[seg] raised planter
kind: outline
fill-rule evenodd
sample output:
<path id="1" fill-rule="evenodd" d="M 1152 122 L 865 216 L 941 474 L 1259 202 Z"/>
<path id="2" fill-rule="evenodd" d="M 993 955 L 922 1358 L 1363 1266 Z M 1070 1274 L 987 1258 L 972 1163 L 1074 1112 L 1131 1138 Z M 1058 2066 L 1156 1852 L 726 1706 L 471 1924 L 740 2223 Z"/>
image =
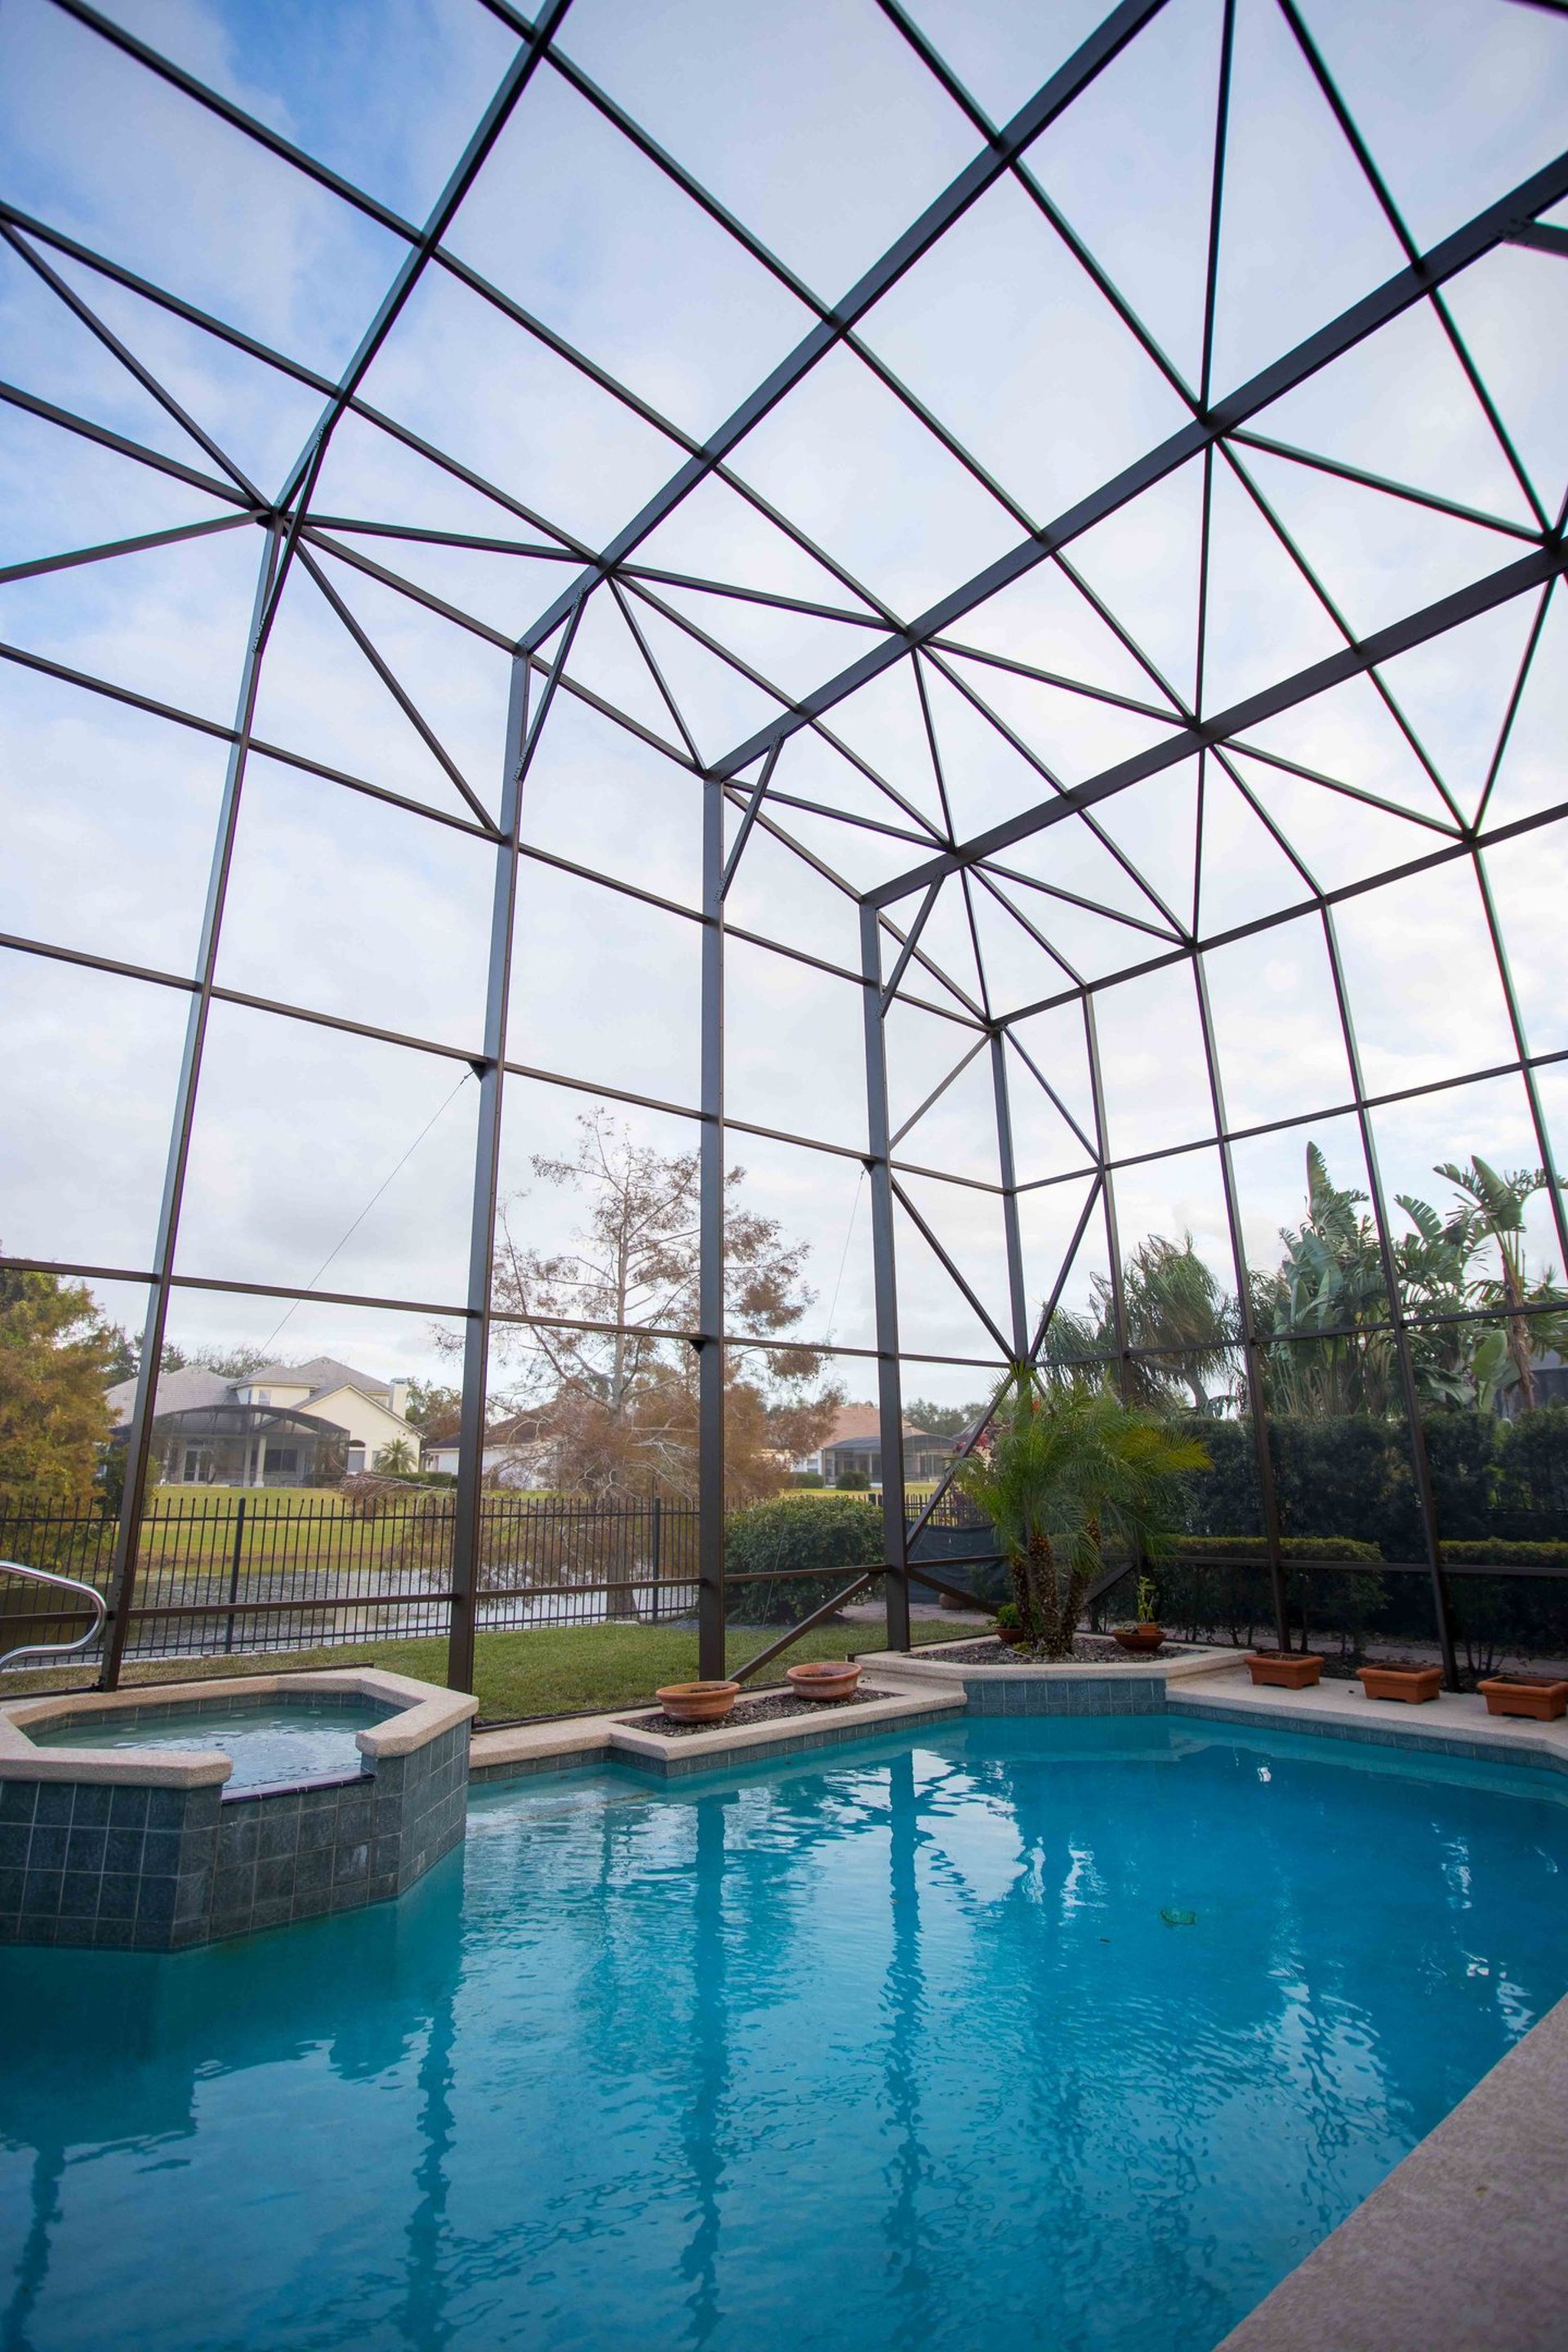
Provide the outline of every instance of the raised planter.
<path id="1" fill-rule="evenodd" d="M 1258 1651 L 1247 1654 L 1247 1662 L 1252 1684 L 1298 1690 L 1316 1685 L 1321 1679 L 1322 1662 L 1321 1655 L 1311 1653 Z"/>
<path id="2" fill-rule="evenodd" d="M 1152 1654 L 1163 1646 L 1166 1637 L 1164 1629 L 1156 1623 L 1142 1622 L 1111 1629 L 1113 1638 L 1123 1650 L 1135 1654 Z"/>
<path id="3" fill-rule="evenodd" d="M 731 1713 L 741 1693 L 741 1685 L 732 1681 L 698 1681 L 659 1687 L 655 1694 L 666 1715 L 680 1722 L 706 1722 L 721 1720 Z"/>
<path id="4" fill-rule="evenodd" d="M 841 1701 L 854 1696 L 860 1680 L 861 1669 L 858 1663 L 851 1661 L 816 1661 L 795 1665 L 787 1669 L 787 1678 L 797 1698 L 821 1702 Z"/>
<path id="5" fill-rule="evenodd" d="M 1568 1680 L 1554 1680 L 1548 1677 L 1502 1675 L 1482 1680 L 1477 1687 L 1485 1697 L 1489 1714 L 1545 1721 L 1561 1718 L 1568 1709 Z"/>
<path id="6" fill-rule="evenodd" d="M 1378 1666 L 1365 1665 L 1358 1675 L 1367 1698 L 1421 1704 L 1437 1699 L 1442 1686 L 1441 1666 L 1407 1666 L 1386 1664 Z"/>

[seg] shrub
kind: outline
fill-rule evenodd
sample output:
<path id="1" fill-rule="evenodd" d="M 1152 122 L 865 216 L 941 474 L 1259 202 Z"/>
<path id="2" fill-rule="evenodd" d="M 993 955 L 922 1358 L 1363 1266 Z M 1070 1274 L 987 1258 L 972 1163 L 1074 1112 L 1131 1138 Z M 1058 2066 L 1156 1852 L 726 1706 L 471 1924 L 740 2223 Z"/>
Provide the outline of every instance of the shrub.
<path id="1" fill-rule="evenodd" d="M 1196 1640 L 1223 1630 L 1236 1646 L 1252 1646 L 1260 1627 L 1273 1636 L 1273 1600 L 1265 1545 L 1258 1537 L 1188 1536 L 1179 1539 L 1174 1558 L 1159 1563 L 1153 1572 L 1159 1617 L 1184 1638 Z M 1288 1616 L 1305 1647 L 1310 1630 L 1337 1632 L 1345 1653 L 1360 1651 L 1368 1622 L 1385 1600 L 1384 1580 L 1376 1572 L 1308 1572 L 1291 1562 L 1327 1559 L 1377 1563 L 1380 1557 L 1374 1546 L 1352 1538 L 1331 1536 L 1282 1538 Z"/>
<path id="2" fill-rule="evenodd" d="M 811 1612 L 848 1581 L 854 1569 L 881 1566 L 886 1557 L 880 1512 L 851 1493 L 844 1496 L 786 1494 L 746 1507 L 730 1517 L 726 1538 L 726 1569 L 729 1575 L 792 1571 L 787 1580 L 750 1582 L 730 1589 L 729 1615 L 748 1623 L 789 1624 Z"/>

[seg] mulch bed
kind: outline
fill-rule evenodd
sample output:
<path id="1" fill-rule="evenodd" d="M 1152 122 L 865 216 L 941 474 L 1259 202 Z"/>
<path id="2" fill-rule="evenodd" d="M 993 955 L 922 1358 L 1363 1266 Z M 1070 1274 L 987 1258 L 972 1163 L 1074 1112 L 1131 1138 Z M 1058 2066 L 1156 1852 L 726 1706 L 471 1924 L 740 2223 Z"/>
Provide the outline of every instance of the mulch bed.
<path id="1" fill-rule="evenodd" d="M 888 1692 L 863 1688 L 843 1700 L 803 1700 L 789 1693 L 781 1693 L 755 1702 L 740 1700 L 729 1715 L 709 1722 L 679 1722 L 658 1710 L 620 1719 L 629 1725 L 665 1736 L 676 1737 L 740 1727 L 759 1722 L 805 1716 L 828 1716 L 888 1696 Z"/>
<path id="2" fill-rule="evenodd" d="M 1061 1664 L 1110 1664 L 1135 1667 L 1148 1664 L 1150 1660 L 1168 1660 L 1182 1654 L 1186 1645 L 1166 1642 L 1157 1650 L 1137 1654 L 1126 1652 L 1110 1638 L 1079 1634 L 1074 1640 L 1071 1660 L 1052 1660 L 1024 1645 L 1008 1644 L 989 1637 L 943 1649 L 942 1656 L 954 1662 L 979 1665 Z"/>

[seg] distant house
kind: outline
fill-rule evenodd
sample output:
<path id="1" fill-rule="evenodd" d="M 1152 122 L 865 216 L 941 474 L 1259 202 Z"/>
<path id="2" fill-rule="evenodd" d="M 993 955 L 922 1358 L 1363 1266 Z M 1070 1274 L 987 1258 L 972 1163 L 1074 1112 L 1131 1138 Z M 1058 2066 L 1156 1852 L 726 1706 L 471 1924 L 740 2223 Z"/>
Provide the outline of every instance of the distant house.
<path id="1" fill-rule="evenodd" d="M 537 1488 L 547 1484 L 552 1437 L 544 1413 L 527 1411 L 493 1423 L 487 1431 L 481 1463 L 481 1477 L 509 1487 Z M 456 1475 L 459 1459 L 459 1433 L 456 1423 L 426 1438 L 421 1457 L 421 1467 L 427 1472 Z"/>
<path id="2" fill-rule="evenodd" d="M 838 1485 L 847 1474 L 859 1474 L 873 1485 L 879 1485 L 882 1477 L 879 1410 L 873 1402 L 852 1402 L 841 1408 L 823 1446 L 797 1466 L 818 1470 L 828 1485 Z M 941 1476 L 957 1450 L 958 1441 L 920 1430 L 906 1421 L 903 1424 L 903 1465 L 905 1479 L 918 1482 Z"/>
<path id="3" fill-rule="evenodd" d="M 406 1419 L 408 1381 L 383 1381 L 332 1359 L 321 1358 L 299 1366 L 274 1365 L 237 1380 L 195 1367 L 162 1373 L 158 1379 L 153 1443 L 163 1482 L 269 1486 L 327 1483 L 373 1467 L 388 1448 L 400 1441 L 407 1446 L 411 1464 L 418 1460 L 420 1436 Z M 124 1442 L 134 1405 L 136 1381 L 119 1382 L 106 1392 L 117 1439 Z"/>

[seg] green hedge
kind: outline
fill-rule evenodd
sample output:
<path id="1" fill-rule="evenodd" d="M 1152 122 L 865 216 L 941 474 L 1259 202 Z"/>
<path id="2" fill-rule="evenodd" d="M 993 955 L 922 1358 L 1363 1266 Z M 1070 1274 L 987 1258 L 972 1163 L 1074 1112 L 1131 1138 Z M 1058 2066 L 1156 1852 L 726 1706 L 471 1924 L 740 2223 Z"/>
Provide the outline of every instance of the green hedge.
<path id="1" fill-rule="evenodd" d="M 797 1621 L 847 1583 L 855 1568 L 883 1565 L 885 1553 L 881 1512 L 853 1494 L 785 1494 L 735 1512 L 727 1523 L 726 1573 L 731 1575 L 794 1570 L 787 1580 L 731 1586 L 728 1598 L 728 1614 L 737 1621 L 757 1624 L 788 1624 Z"/>
<path id="2" fill-rule="evenodd" d="M 1568 1574 L 1568 1541 L 1510 1541 L 1505 1539 L 1471 1538 L 1440 1545 L 1441 1558 L 1447 1562 L 1478 1565 L 1555 1568 Z"/>

